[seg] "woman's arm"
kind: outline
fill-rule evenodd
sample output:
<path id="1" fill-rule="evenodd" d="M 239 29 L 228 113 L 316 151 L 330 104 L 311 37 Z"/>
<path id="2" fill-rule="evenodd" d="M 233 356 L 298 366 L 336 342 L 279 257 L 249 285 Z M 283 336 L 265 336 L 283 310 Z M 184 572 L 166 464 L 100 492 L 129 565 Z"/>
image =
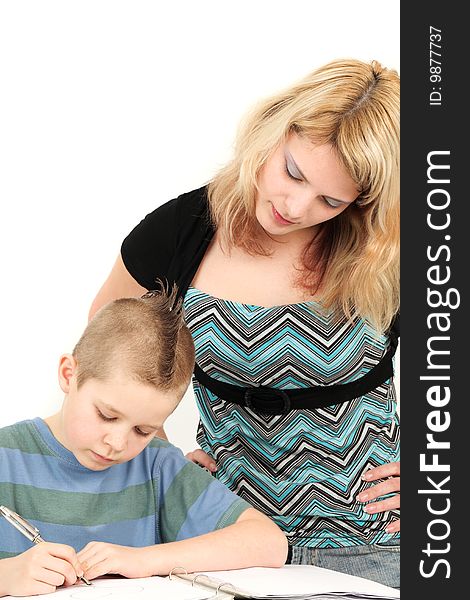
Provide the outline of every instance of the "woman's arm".
<path id="1" fill-rule="evenodd" d="M 97 310 L 112 300 L 123 297 L 138 297 L 144 294 L 147 290 L 136 282 L 134 278 L 130 275 L 125 266 L 120 255 L 119 255 L 109 275 L 93 301 L 89 313 L 89 320 L 93 317 Z"/>
<path id="2" fill-rule="evenodd" d="M 92 542 L 79 552 L 78 556 L 87 578 L 93 579 L 105 574 L 119 574 L 131 578 L 155 575 L 167 575 L 176 566 L 183 565 L 188 572 L 207 570 L 218 570 L 235 569 L 255 566 L 270 567 L 280 567 L 285 563 L 288 547 L 286 537 L 274 522 L 254 508 L 249 508 L 244 511 L 233 525 L 194 538 L 142 548 L 132 548 L 97 542 Z"/>

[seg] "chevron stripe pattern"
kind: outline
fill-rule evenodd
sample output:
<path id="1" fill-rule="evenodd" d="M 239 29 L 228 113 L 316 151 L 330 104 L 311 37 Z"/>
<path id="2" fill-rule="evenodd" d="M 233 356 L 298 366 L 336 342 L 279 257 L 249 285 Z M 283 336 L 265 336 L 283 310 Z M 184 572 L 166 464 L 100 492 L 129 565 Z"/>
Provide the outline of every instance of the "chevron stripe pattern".
<path id="1" fill-rule="evenodd" d="M 218 465 L 217 478 L 256 508 L 269 516 L 283 529 L 291 545 L 324 548 L 381 543 L 395 536 L 385 532 L 386 525 L 399 516 L 392 511 L 373 515 L 366 514 L 363 504 L 354 500 L 358 493 L 371 485 L 360 478 L 368 468 L 399 460 L 399 427 L 393 381 L 388 381 L 367 395 L 338 405 L 310 410 L 295 410 L 283 415 L 261 414 L 219 398 L 194 380 L 194 391 L 200 414 L 197 439 L 202 449 L 214 457 Z M 282 389 L 350 382 L 369 371 L 387 350 L 387 337 L 376 338 L 366 320 L 358 319 L 351 323 L 323 310 L 315 301 L 268 308 L 222 300 L 190 287 L 185 295 L 184 306 L 186 320 L 195 341 L 197 362 L 201 368 L 214 378 L 238 385 L 264 385 Z"/>

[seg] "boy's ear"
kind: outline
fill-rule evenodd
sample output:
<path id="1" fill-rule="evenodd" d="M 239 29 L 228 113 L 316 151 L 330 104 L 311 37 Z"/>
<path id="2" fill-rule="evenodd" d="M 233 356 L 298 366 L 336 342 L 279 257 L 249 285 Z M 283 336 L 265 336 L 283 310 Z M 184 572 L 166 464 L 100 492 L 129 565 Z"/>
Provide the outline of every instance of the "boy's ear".
<path id="1" fill-rule="evenodd" d="M 65 354 L 60 357 L 59 362 L 58 372 L 59 384 L 61 388 L 64 393 L 68 393 L 70 389 L 71 381 L 76 373 L 77 369 L 77 362 L 73 355 L 69 354 Z"/>

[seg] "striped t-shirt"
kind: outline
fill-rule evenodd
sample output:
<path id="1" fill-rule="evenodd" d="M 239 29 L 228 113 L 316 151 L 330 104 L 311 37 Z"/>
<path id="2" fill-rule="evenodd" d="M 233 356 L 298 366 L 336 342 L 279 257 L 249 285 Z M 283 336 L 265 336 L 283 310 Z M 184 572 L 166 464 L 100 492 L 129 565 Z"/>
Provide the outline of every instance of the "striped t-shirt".
<path id="1" fill-rule="evenodd" d="M 197 440 L 202 449 L 212 455 L 217 465 L 216 477 L 249 503 L 272 519 L 285 533 L 290 545 L 320 548 L 335 548 L 368 544 L 379 544 L 398 539 L 398 535 L 386 532 L 387 525 L 398 517 L 396 510 L 370 514 L 364 512 L 365 504 L 356 500 L 357 494 L 378 482 L 367 483 L 360 478 L 367 469 L 399 460 L 399 424 L 393 380 L 387 381 L 365 395 L 346 402 L 320 408 L 292 410 L 280 415 L 271 415 L 232 403 L 229 397 L 223 400 L 195 380 L 194 391 L 200 414 L 200 423 Z M 184 298 L 185 318 L 194 340 L 198 365 L 213 378 L 240 386 L 267 386 L 279 389 L 291 389 L 347 383 L 361 377 L 377 364 L 388 349 L 388 336 L 378 336 L 367 321 L 358 317 L 351 322 L 313 301 L 270 307 L 265 307 L 220 299 L 190 286 Z"/>
<path id="2" fill-rule="evenodd" d="M 185 459 L 181 451 L 167 442 L 156 439 L 140 454 L 129 462 L 115 465 L 101 471 L 90 470 L 79 463 L 73 454 L 58 442 L 42 419 L 36 418 L 0 429 L 0 504 L 13 510 L 36 526 L 46 541 L 68 544 L 78 551 L 91 541 L 102 541 L 122 545 L 140 547 L 190 538 L 233 524 L 244 510 L 251 506 L 239 498 L 201 468 Z M 0 517 L 0 559 L 19 554 L 31 547 L 31 543 L 6 520 Z"/>

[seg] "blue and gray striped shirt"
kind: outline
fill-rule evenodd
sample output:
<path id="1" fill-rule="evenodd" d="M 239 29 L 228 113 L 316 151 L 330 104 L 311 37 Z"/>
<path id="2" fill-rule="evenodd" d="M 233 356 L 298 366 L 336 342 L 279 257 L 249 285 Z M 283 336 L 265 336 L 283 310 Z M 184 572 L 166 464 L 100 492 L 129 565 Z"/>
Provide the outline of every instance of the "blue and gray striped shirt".
<path id="1" fill-rule="evenodd" d="M 36 526 L 46 541 L 68 544 L 78 551 L 91 541 L 100 541 L 129 546 L 140 547 L 190 538 L 233 524 L 244 510 L 251 506 L 198 466 L 185 459 L 181 451 L 165 441 L 154 439 L 144 451 L 129 462 L 112 466 L 103 471 L 94 471 L 82 466 L 71 453 L 58 442 L 42 419 L 36 418 L 0 429 L 0 503 L 15 511 Z M 0 559 L 19 554 L 31 547 L 31 543 L 4 519 L 0 519 Z"/>

